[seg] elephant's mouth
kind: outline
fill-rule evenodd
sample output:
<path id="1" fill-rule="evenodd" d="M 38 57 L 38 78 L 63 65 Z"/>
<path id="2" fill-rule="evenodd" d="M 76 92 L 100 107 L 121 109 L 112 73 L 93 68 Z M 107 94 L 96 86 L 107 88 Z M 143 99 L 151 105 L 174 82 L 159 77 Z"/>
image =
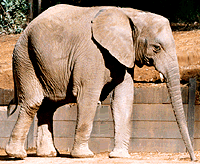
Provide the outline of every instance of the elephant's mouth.
<path id="1" fill-rule="evenodd" d="M 146 56 L 144 56 L 143 59 L 145 65 L 150 66 L 154 66 L 154 59 L 150 58 Z"/>
<path id="2" fill-rule="evenodd" d="M 165 77 L 162 73 L 159 73 L 161 82 L 166 82 L 167 81 Z"/>

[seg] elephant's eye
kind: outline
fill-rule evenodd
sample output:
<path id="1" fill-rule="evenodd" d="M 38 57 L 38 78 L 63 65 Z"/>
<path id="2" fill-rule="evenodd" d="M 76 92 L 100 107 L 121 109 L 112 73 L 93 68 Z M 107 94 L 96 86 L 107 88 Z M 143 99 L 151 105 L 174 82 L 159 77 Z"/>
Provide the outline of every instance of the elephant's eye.
<path id="1" fill-rule="evenodd" d="M 153 50 L 156 54 L 157 53 L 161 51 L 161 46 L 159 45 L 153 45 Z"/>

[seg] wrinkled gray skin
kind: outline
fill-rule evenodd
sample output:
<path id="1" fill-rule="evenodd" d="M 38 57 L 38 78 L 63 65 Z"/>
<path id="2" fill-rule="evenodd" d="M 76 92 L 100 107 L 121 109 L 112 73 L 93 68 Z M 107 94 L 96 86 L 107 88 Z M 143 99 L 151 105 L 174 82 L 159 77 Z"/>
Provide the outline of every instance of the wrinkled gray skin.
<path id="1" fill-rule="evenodd" d="M 131 130 L 130 127 L 130 120 L 132 109 L 134 91 L 133 76 L 135 63 L 139 66 L 148 65 L 153 65 L 165 77 L 171 98 L 172 104 L 176 118 L 183 140 L 192 160 L 196 160 L 189 136 L 184 114 L 181 95 L 179 74 L 179 70 L 174 41 L 168 20 L 161 16 L 128 8 L 104 7 L 83 8 L 66 5 L 58 5 L 45 11 L 29 24 L 24 33 L 19 39 L 15 47 L 13 54 L 13 66 L 16 91 L 17 103 L 21 107 L 20 112 L 6 149 L 7 154 L 14 157 L 23 158 L 27 156 L 26 152 L 24 148 L 24 143 L 30 126 L 36 113 L 38 118 L 37 156 L 56 156 L 57 153 L 53 143 L 52 117 L 54 112 L 58 106 L 69 103 L 77 102 L 78 106 L 78 114 L 75 138 L 73 148 L 70 154 L 74 157 L 92 157 L 93 154 L 88 147 L 88 142 L 92 129 L 95 114 L 98 101 L 103 101 L 113 89 L 112 109 L 114 118 L 115 132 L 115 145 L 113 151 L 108 155 L 111 157 L 129 157 L 128 149 Z"/>

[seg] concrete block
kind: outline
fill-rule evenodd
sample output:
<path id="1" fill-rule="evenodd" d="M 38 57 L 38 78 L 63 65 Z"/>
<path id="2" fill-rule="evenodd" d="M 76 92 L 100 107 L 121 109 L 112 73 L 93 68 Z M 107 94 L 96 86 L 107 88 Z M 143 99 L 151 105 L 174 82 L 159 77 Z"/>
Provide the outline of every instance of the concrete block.
<path id="1" fill-rule="evenodd" d="M 182 152 L 180 153 L 186 152 L 186 148 L 185 147 L 182 139 L 131 139 L 130 142 L 129 152 L 162 152 L 177 153 Z"/>
<path id="2" fill-rule="evenodd" d="M 0 106 L 0 121 L 16 121 L 18 117 L 19 111 L 19 109 L 17 109 L 15 113 L 11 116 L 7 117 L 7 106 Z"/>
<path id="3" fill-rule="evenodd" d="M 199 121 L 195 121 L 194 126 L 194 138 L 196 139 L 200 139 L 200 122 Z"/>
<path id="4" fill-rule="evenodd" d="M 188 93 L 189 87 L 187 86 L 182 86 L 181 89 L 182 94 L 182 98 L 183 104 L 188 104 Z"/>
<path id="5" fill-rule="evenodd" d="M 3 138 L 0 137 L 0 147 L 1 149 L 5 149 L 6 146 L 9 140 L 8 136 L 6 139 L 5 137 Z"/>
<path id="6" fill-rule="evenodd" d="M 14 95 L 14 90 L 12 89 L 1 89 L 0 87 L 0 106 L 7 105 L 8 105 L 11 100 L 13 99 Z"/>
<path id="7" fill-rule="evenodd" d="M 54 121 L 53 123 L 54 137 L 59 138 L 73 138 L 75 133 L 76 122 L 74 121 Z"/>
<path id="8" fill-rule="evenodd" d="M 133 113 L 131 119 L 132 120 L 136 120 L 153 121 L 176 121 L 175 118 L 173 110 L 171 104 L 133 104 Z M 187 113 L 188 105 L 186 104 L 183 105 L 185 113 L 185 114 Z"/>
<path id="9" fill-rule="evenodd" d="M 111 110 L 110 105 L 103 105 L 99 108 L 97 108 L 96 114 L 94 120 L 95 121 L 113 121 L 112 114 Z"/>
<path id="10" fill-rule="evenodd" d="M 77 106 L 75 106 L 65 105 L 57 109 L 55 113 L 54 114 L 54 118 L 52 119 L 57 120 L 63 120 L 76 121 L 77 119 Z M 102 105 L 101 107 L 96 109 L 96 114 L 94 120 L 97 121 L 113 121 L 112 116 L 110 105 Z"/>
<path id="11" fill-rule="evenodd" d="M 3 105 L 4 105 L 4 89 L 1 89 L 0 87 L 0 106 Z"/>
<path id="12" fill-rule="evenodd" d="M 10 102 L 14 97 L 14 90 L 12 89 L 5 89 L 4 92 L 4 105 L 8 105 Z"/>
<path id="13" fill-rule="evenodd" d="M 178 126 L 176 122 L 167 122 L 147 121 L 132 121 L 132 133 L 131 138 L 140 138 L 145 139 L 143 138 L 150 139 L 180 139 L 182 138 L 179 131 Z"/>
<path id="14" fill-rule="evenodd" d="M 0 121 L 3 121 L 8 119 L 7 116 L 7 107 L 5 106 L 0 106 Z"/>
<path id="15" fill-rule="evenodd" d="M 194 142 L 194 150 L 196 151 L 200 151 L 200 138 L 196 139 L 195 137 Z"/>
<path id="16" fill-rule="evenodd" d="M 69 120 L 73 121 L 77 120 L 77 105 L 72 106 L 67 104 L 67 105 L 62 106 L 58 108 L 54 114 L 54 118 L 52 119 L 57 120 Z"/>
<path id="17" fill-rule="evenodd" d="M 162 98 L 162 103 L 165 104 L 171 103 L 170 97 L 168 91 L 167 87 L 164 87 L 163 85 L 162 90 L 162 96 L 161 94 Z M 188 102 L 188 86 L 181 86 L 182 100 L 183 104 L 187 104 Z"/>
<path id="18" fill-rule="evenodd" d="M 11 121 L 0 121 L 0 128 L 1 126 L 0 131 L 0 138 L 10 137 L 12 130 L 15 124 L 15 122 Z"/>
<path id="19" fill-rule="evenodd" d="M 162 97 L 163 99 L 162 92 L 162 87 L 142 87 L 140 88 L 135 88 L 134 97 L 134 103 L 137 104 L 149 104 L 162 103 Z"/>
<path id="20" fill-rule="evenodd" d="M 194 118 L 195 116 L 195 121 L 200 121 L 200 105 L 195 105 L 195 113 Z"/>
<path id="21" fill-rule="evenodd" d="M 135 88 L 134 97 L 134 103 L 137 104 L 166 104 L 171 103 L 171 102 L 167 87 L 163 85 L 159 85 L 156 87 L 147 87 Z M 188 87 L 184 86 L 182 88 L 181 86 L 182 96 L 183 104 L 188 103 Z"/>
<path id="22" fill-rule="evenodd" d="M 94 122 L 93 125 L 93 129 L 91 135 L 91 137 L 96 138 L 109 138 L 114 137 L 114 126 L 113 122 L 105 122 L 101 121 L 103 122 Z"/>
<path id="23" fill-rule="evenodd" d="M 111 150 L 111 146 L 112 142 L 110 138 L 90 138 L 89 143 L 89 147 L 91 150 L 92 151 L 95 153 L 108 152 L 112 151 Z"/>
<path id="24" fill-rule="evenodd" d="M 54 139 L 55 147 L 59 150 L 71 151 L 72 149 L 73 144 L 74 142 L 74 138 L 59 138 L 55 137 Z"/>

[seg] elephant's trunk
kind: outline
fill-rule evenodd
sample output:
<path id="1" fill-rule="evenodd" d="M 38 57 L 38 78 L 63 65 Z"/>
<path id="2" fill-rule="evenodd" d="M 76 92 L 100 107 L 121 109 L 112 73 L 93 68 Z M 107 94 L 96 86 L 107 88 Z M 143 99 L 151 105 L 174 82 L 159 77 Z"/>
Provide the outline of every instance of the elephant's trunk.
<path id="1" fill-rule="evenodd" d="M 172 105 L 179 129 L 186 147 L 190 155 L 192 161 L 196 160 L 194 153 L 193 147 L 190 139 L 188 130 L 185 116 L 182 101 L 182 99 L 180 87 L 180 80 L 179 69 L 177 60 L 170 62 L 167 69 L 166 67 L 165 77 L 167 80 L 167 85 L 168 89 L 171 99 Z"/>

